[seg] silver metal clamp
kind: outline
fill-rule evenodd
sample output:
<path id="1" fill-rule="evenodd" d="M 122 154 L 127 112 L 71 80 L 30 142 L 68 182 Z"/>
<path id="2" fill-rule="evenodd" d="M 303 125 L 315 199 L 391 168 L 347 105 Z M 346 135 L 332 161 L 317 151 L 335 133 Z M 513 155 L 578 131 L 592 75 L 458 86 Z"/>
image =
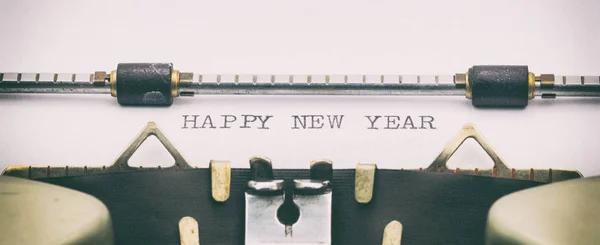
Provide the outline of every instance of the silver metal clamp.
<path id="1" fill-rule="evenodd" d="M 292 203 L 286 203 L 286 194 L 283 180 L 274 180 L 270 159 L 256 157 L 250 160 L 250 166 L 252 178 L 248 183 L 245 198 L 246 202 L 245 245 L 256 245 L 294 244 L 303 245 L 331 245 L 331 237 L 332 193 L 331 180 L 333 171 L 331 162 L 326 160 L 316 161 L 311 163 L 310 179 L 294 180 Z M 292 218 L 282 218 L 282 213 L 289 216 L 291 213 Z M 297 211 L 294 217 L 294 212 L 289 212 L 290 206 Z"/>

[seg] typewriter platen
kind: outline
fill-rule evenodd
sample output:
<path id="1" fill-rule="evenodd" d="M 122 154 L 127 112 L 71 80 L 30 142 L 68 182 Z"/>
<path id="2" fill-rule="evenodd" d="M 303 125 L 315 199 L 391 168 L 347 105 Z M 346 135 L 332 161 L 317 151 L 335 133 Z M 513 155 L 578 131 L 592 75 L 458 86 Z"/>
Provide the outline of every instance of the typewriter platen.
<path id="1" fill-rule="evenodd" d="M 81 198 L 91 203 L 88 211 L 98 214 L 89 220 L 74 219 L 82 215 L 80 210 L 70 210 L 68 204 L 56 206 L 64 210 L 50 210 L 47 205 L 17 209 L 22 203 L 13 198 L 3 210 L 5 214 L 44 217 L 44 213 L 63 214 L 52 218 L 66 220 L 94 230 L 74 229 L 80 236 L 70 237 L 66 244 L 386 244 L 557 244 L 573 241 L 577 244 L 598 241 L 592 232 L 597 222 L 583 222 L 586 216 L 592 215 L 598 181 L 594 178 L 584 178 L 577 170 L 545 168 L 525 169 L 511 168 L 475 126 L 467 122 L 438 154 L 420 168 L 410 169 L 383 169 L 372 163 L 358 163 L 354 169 L 335 169 L 335 163 L 327 159 L 314 159 L 305 169 L 281 169 L 266 156 L 249 156 L 247 168 L 232 168 L 228 161 L 212 161 L 206 165 L 188 162 L 175 146 L 182 143 L 171 143 L 154 122 L 149 122 L 134 140 L 113 163 L 103 166 L 12 166 L 4 171 L 2 181 L 7 182 L 5 193 L 22 193 L 31 199 L 40 195 L 39 189 L 60 186 L 67 189 L 49 190 L 45 194 L 57 192 L 58 198 L 45 200 L 64 200 L 61 195 L 72 196 L 71 205 Z M 305 81 L 298 82 L 300 76 L 280 75 L 197 75 L 175 71 L 170 64 L 121 64 L 116 71 L 71 76 L 63 82 L 60 74 L 48 76 L 41 74 L 3 73 L 0 92 L 112 93 L 121 105 L 161 106 L 170 105 L 174 97 L 198 94 L 267 94 L 378 95 L 461 95 L 473 100 L 474 105 L 480 107 L 525 107 L 528 100 L 538 96 L 546 99 L 564 96 L 598 96 L 600 89 L 598 77 L 580 76 L 575 84 L 567 76 L 535 75 L 524 66 L 475 66 L 467 72 L 448 76 L 415 76 L 409 79 L 402 75 L 358 76 L 304 76 Z M 129 166 L 128 160 L 149 136 L 156 136 L 175 160 L 175 164 L 151 168 Z M 448 168 L 447 161 L 468 138 L 474 139 L 494 162 L 494 168 Z M 550 222 L 547 217 L 562 217 L 565 222 Z M 571 189 L 578 189 L 579 195 L 570 194 Z M 528 230 L 522 228 L 532 226 L 540 229 Z M 529 226 L 518 226 L 528 220 Z M 30 234 L 27 239 L 40 238 Z M 508 217 L 518 213 L 520 218 Z M 7 176 L 30 180 L 18 180 Z"/>

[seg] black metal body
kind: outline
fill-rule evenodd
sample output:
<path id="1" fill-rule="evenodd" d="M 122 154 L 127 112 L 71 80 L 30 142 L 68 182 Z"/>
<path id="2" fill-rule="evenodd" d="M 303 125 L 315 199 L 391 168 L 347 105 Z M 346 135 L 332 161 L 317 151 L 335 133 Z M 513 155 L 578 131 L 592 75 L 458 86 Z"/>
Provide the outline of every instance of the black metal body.
<path id="1" fill-rule="evenodd" d="M 171 86 L 172 64 L 168 63 L 129 63 L 125 64 L 119 64 L 117 70 L 117 95 L 118 103 L 122 105 L 135 105 L 168 106 L 173 103 L 173 98 L 171 92 Z"/>
<path id="2" fill-rule="evenodd" d="M 524 107 L 528 105 L 529 81 L 529 74 L 527 66 L 473 66 L 469 71 L 468 82 L 472 92 L 472 105 L 479 107 Z"/>
<path id="3" fill-rule="evenodd" d="M 351 169 L 333 170 L 332 245 L 365 245 L 380 244 L 385 225 L 394 220 L 400 221 L 404 227 L 401 244 L 435 245 L 440 244 L 483 244 L 488 210 L 497 199 L 509 193 L 544 184 L 539 182 L 454 174 L 433 173 L 399 170 L 377 170 L 373 200 L 368 204 L 357 203 L 354 198 L 355 170 Z M 114 224 L 116 244 L 150 244 L 170 245 L 180 244 L 177 224 L 182 217 L 190 216 L 198 220 L 201 244 L 244 245 L 244 194 L 252 173 L 247 169 L 231 169 L 231 196 L 225 203 L 217 203 L 211 197 L 211 169 L 202 168 L 176 171 L 155 171 L 106 174 L 38 179 L 44 182 L 55 184 L 87 193 L 99 199 L 108 207 Z M 305 169 L 300 170 L 274 169 L 274 178 L 287 180 L 310 178 L 310 171 Z"/>

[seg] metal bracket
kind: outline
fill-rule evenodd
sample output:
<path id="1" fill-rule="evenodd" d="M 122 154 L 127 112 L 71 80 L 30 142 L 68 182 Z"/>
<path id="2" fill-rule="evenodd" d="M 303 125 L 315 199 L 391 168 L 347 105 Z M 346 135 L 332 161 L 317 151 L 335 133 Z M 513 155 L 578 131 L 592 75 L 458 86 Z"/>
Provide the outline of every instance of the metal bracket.
<path id="1" fill-rule="evenodd" d="M 377 168 L 377 164 L 362 164 L 360 163 L 356 165 L 355 180 L 355 199 L 358 203 L 362 203 L 364 204 L 368 203 L 372 200 L 374 189 L 375 176 Z"/>
<path id="2" fill-rule="evenodd" d="M 387 224 L 384 230 L 383 236 L 383 240 L 382 245 L 401 245 L 401 241 L 402 235 L 403 226 L 399 221 L 395 220 Z"/>
<path id="3" fill-rule="evenodd" d="M 449 142 L 430 166 L 423 170 L 427 172 L 447 172 L 459 174 L 475 175 L 514 179 L 519 179 L 546 182 L 550 182 L 583 177 L 577 170 L 542 169 L 519 169 L 509 168 L 496 151 L 480 132 L 470 123 L 466 123 L 463 127 L 461 131 Z M 448 169 L 447 162 L 450 158 L 463 143 L 467 138 L 472 138 L 481 146 L 494 162 L 494 167 L 490 169 Z"/>
<path id="4" fill-rule="evenodd" d="M 279 211 L 284 207 L 286 199 L 283 180 L 274 180 L 271 162 L 268 158 L 255 157 L 250 160 L 250 165 L 252 178 L 248 183 L 248 187 L 245 196 L 246 204 L 245 245 L 254 245 L 296 244 L 311 245 L 331 245 L 332 187 L 331 189 L 332 165 L 330 161 L 324 160 L 316 161 L 311 163 L 310 179 L 294 180 L 293 195 L 293 203 L 298 211 L 298 216 L 295 222 L 284 224 L 279 217 Z"/>
<path id="5" fill-rule="evenodd" d="M 199 230 L 198 226 L 199 227 L 198 223 L 193 217 L 187 216 L 181 219 L 178 224 L 179 228 L 180 238 L 180 244 L 183 245 L 200 245 Z"/>
<path id="6" fill-rule="evenodd" d="M 162 169 L 183 169 L 192 168 L 183 157 L 179 152 L 171 143 L 154 122 L 149 122 L 146 127 L 142 130 L 129 146 L 121 154 L 108 169 L 117 169 L 121 171 L 128 170 L 136 170 L 137 168 L 128 165 L 128 161 L 135 152 L 149 136 L 155 136 L 161 143 L 174 159 L 175 163 L 173 166 Z"/>
<path id="7" fill-rule="evenodd" d="M 210 162 L 211 176 L 211 193 L 214 200 L 218 202 L 224 202 L 228 199 L 230 195 L 231 183 L 231 169 L 229 161 L 217 161 L 213 160 Z"/>
<path id="8" fill-rule="evenodd" d="M 417 171 L 432 172 L 444 172 L 460 174 L 474 175 L 548 182 L 552 182 L 583 177 L 577 170 L 550 169 L 515 169 L 508 166 L 472 123 L 464 124 L 462 129 L 445 147 L 432 164 L 425 168 L 413 169 Z M 174 171 L 192 168 L 156 125 L 153 121 L 149 123 L 121 155 L 116 159 L 112 165 L 99 167 L 77 166 L 10 166 L 1 173 L 6 175 L 30 179 L 53 177 L 88 175 L 104 173 L 135 171 Z M 448 160 L 467 138 L 472 138 L 476 140 L 494 161 L 494 167 L 489 169 L 449 169 L 446 164 Z M 150 167 L 146 168 L 129 166 L 127 161 L 139 147 L 150 135 L 155 135 L 175 159 L 175 165 L 167 167 Z M 213 187 L 212 189 L 215 201 L 220 202 L 227 200 L 230 182 L 231 170 L 227 162 L 214 160 L 211 164 Z M 372 190 L 377 169 L 374 165 L 362 165 L 357 166 L 356 200 L 361 203 L 368 203 L 372 197 Z"/>
<path id="9" fill-rule="evenodd" d="M 542 182 L 553 182 L 579 178 L 584 177 L 576 170 L 546 169 L 521 169 L 509 168 L 508 166 L 493 147 L 475 127 L 472 123 L 468 123 L 464 125 L 459 133 L 451 139 L 434 161 L 427 168 L 411 169 L 406 169 L 412 171 L 459 174 L 494 177 L 501 178 L 526 180 Z M 483 149 L 494 162 L 494 167 L 490 168 L 461 169 L 460 168 L 452 169 L 448 168 L 447 162 L 462 144 L 469 138 L 474 139 Z M 356 165 L 355 182 L 355 200 L 359 203 L 366 204 L 370 202 L 374 194 L 374 188 L 377 169 L 377 164 L 366 164 L 360 163 Z"/>
<path id="10" fill-rule="evenodd" d="M 10 166 L 1 174 L 30 179 L 35 179 L 51 177 L 76 176 L 118 172 L 143 171 L 153 171 L 157 170 L 166 171 L 176 171 L 182 169 L 189 169 L 193 168 L 185 159 L 167 138 L 154 122 L 147 122 L 147 124 L 115 161 L 111 165 L 95 167 L 89 166 L 32 166 Z M 175 160 L 175 164 L 168 167 L 149 167 L 145 168 L 139 167 L 133 167 L 128 165 L 128 160 L 149 136 L 154 135 L 162 144 Z"/>
<path id="11" fill-rule="evenodd" d="M 448 171 L 447 163 L 450 158 L 467 139 L 471 138 L 475 140 L 482 148 L 488 155 L 494 163 L 494 168 L 501 170 L 503 172 L 508 169 L 504 161 L 499 155 L 496 151 L 491 145 L 475 127 L 473 124 L 466 124 L 458 134 L 449 142 L 438 156 L 428 168 L 429 171 L 438 171 L 443 172 Z"/>

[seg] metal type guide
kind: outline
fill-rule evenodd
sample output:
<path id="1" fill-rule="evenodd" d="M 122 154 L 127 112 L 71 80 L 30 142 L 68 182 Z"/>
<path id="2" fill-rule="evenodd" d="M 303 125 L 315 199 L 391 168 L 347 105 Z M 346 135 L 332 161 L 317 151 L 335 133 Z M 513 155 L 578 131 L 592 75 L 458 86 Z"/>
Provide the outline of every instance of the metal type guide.
<path id="1" fill-rule="evenodd" d="M 472 101 L 473 105 L 479 107 L 526 107 L 529 100 L 539 97 L 543 99 L 554 99 L 560 97 L 600 97 L 600 76 L 567 76 L 551 74 L 543 74 L 535 75 L 524 65 L 479 65 L 471 67 L 466 72 L 446 75 L 326 75 L 242 74 L 206 74 L 176 71 L 171 63 L 120 63 L 116 70 L 109 72 L 103 71 L 81 74 L 59 73 L 0 73 L 0 93 L 52 93 L 75 94 L 109 94 L 117 98 L 119 104 L 124 105 L 151 106 L 171 106 L 175 97 L 190 97 L 196 95 L 224 94 L 259 95 L 365 95 L 398 96 L 402 95 L 417 96 L 464 96 Z"/>
<path id="2" fill-rule="evenodd" d="M 228 161 L 210 161 L 208 168 L 192 166 L 170 142 L 154 122 L 150 122 L 116 160 L 112 165 L 95 167 L 89 166 L 14 166 L 6 169 L 2 175 L 35 180 L 65 187 L 92 195 L 106 205 L 111 217 L 115 244 L 245 244 L 249 245 L 272 244 L 381 244 L 388 245 L 409 244 L 484 244 L 487 211 L 496 200 L 513 192 L 549 183 L 567 181 L 583 177 L 577 170 L 541 169 L 511 169 L 472 124 L 466 124 L 431 163 L 418 169 L 403 170 L 379 169 L 372 163 L 358 163 L 356 169 L 334 169 L 331 161 L 325 159 L 313 161 L 308 170 L 282 170 L 273 168 L 271 161 L 265 157 L 251 157 L 249 169 L 232 169 Z M 490 169 L 448 169 L 446 162 L 468 137 L 475 139 L 493 160 L 495 166 Z M 175 165 L 153 168 L 132 167 L 126 162 L 149 136 L 156 136 L 174 158 Z M 85 243 L 83 239 L 73 244 L 113 244 L 111 238 L 99 243 Z"/>
<path id="3" fill-rule="evenodd" d="M 417 169 L 409 170 L 423 172 L 438 172 L 517 179 L 545 182 L 550 182 L 581 177 L 581 173 L 575 170 L 545 169 L 520 169 L 510 168 L 473 124 L 468 123 L 464 125 L 457 135 L 449 141 L 445 147 L 430 165 Z M 182 155 L 166 137 L 153 121 L 149 123 L 111 165 L 98 167 L 78 166 L 10 166 L 2 174 L 32 179 L 55 177 L 86 175 L 131 171 L 152 171 L 156 170 L 167 171 L 175 171 L 198 168 L 189 164 Z M 451 169 L 447 167 L 446 163 L 463 142 L 469 138 L 474 139 L 490 157 L 494 163 L 494 167 L 487 169 L 483 168 L 467 169 Z M 174 166 L 142 167 L 132 167 L 128 165 L 128 160 L 149 136 L 155 136 L 175 160 Z M 360 177 L 373 175 L 376 170 L 376 164 L 359 163 L 357 167 Z M 229 163 L 225 161 L 211 161 L 209 165 L 214 172 L 221 168 L 221 171 L 229 172 Z M 265 161 L 271 161 L 264 157 Z M 219 175 L 225 177 L 228 175 Z M 253 157 L 257 159 L 261 157 Z"/>

